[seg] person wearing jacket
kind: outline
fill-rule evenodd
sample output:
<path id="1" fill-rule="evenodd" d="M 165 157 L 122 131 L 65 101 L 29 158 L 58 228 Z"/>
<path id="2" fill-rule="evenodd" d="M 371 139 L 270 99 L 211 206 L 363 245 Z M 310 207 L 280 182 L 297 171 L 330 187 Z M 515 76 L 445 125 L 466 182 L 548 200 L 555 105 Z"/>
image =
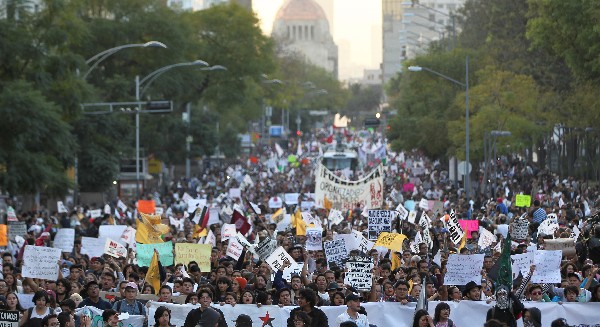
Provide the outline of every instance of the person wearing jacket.
<path id="1" fill-rule="evenodd" d="M 301 311 L 307 313 L 309 317 L 311 317 L 311 326 L 316 327 L 328 326 L 328 319 L 323 311 L 315 307 L 316 302 L 317 304 L 317 299 L 316 295 L 314 291 L 310 289 L 303 289 L 299 291 L 298 303 L 299 307 L 292 310 L 290 316 L 287 320 L 287 327 L 294 327 L 294 320 L 297 312 Z"/>

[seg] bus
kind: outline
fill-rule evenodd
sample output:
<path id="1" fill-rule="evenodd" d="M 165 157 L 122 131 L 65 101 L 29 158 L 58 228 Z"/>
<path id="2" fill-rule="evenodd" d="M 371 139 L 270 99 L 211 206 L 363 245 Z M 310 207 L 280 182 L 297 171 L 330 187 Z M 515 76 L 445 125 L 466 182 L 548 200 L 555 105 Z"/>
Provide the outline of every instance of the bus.
<path id="1" fill-rule="evenodd" d="M 343 145 L 339 145 L 332 149 L 328 149 L 323 155 L 321 159 L 321 163 L 328 169 L 331 171 L 343 170 L 348 169 L 354 174 L 358 167 L 358 157 L 357 152 Z"/>

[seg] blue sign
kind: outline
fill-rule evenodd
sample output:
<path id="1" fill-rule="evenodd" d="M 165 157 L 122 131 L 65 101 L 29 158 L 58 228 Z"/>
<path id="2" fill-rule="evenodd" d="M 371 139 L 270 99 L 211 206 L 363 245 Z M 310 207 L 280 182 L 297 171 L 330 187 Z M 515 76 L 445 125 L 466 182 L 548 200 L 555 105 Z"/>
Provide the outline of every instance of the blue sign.
<path id="1" fill-rule="evenodd" d="M 274 126 L 270 126 L 270 130 L 269 130 L 271 138 L 272 137 L 281 137 L 283 134 L 283 126 L 279 125 L 272 125 Z"/>

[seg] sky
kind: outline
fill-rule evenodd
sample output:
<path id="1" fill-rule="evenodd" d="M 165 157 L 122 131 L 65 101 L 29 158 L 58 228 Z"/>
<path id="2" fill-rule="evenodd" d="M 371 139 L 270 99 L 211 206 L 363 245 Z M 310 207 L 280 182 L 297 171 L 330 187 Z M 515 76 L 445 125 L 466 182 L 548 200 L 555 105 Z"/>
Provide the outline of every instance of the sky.
<path id="1" fill-rule="evenodd" d="M 345 80 L 362 77 L 364 69 L 374 69 L 379 68 L 382 56 L 381 17 L 381 0 L 333 0 L 333 23 L 329 22 L 333 29 L 334 42 L 338 45 L 339 61 L 339 80 Z M 253 0 L 253 9 L 260 20 L 260 26 L 265 34 L 270 35 L 276 13 L 285 0 Z"/>

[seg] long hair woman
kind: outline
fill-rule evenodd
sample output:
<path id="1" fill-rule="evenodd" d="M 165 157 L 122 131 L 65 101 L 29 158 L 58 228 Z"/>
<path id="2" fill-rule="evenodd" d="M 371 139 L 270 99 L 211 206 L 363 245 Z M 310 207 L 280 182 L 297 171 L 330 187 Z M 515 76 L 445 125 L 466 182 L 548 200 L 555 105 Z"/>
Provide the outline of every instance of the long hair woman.
<path id="1" fill-rule="evenodd" d="M 154 326 L 157 327 L 171 327 L 173 326 L 170 321 L 171 317 L 171 313 L 166 306 L 159 306 L 156 310 L 154 316 L 155 323 Z"/>

